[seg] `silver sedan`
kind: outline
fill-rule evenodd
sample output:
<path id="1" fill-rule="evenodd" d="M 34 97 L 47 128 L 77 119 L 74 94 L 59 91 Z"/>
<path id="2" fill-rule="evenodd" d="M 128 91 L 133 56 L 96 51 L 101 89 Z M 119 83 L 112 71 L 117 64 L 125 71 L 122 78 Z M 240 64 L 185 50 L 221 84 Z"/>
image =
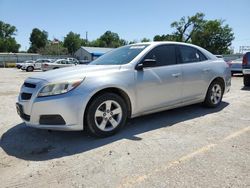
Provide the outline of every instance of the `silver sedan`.
<path id="1" fill-rule="evenodd" d="M 59 59 L 57 60 L 56 60 L 52 62 L 47 63 L 43 63 L 41 67 L 42 71 L 46 71 L 56 69 L 67 67 L 69 67 L 77 65 L 79 62 L 77 60 L 63 59 Z"/>
<path id="2" fill-rule="evenodd" d="M 143 115 L 192 104 L 197 103 L 202 103 L 208 107 L 217 107 L 221 102 L 224 93 L 228 92 L 231 84 L 231 76 L 229 66 L 225 63 L 223 59 L 219 59 L 204 49 L 190 44 L 171 42 L 152 42 L 150 43 L 142 43 L 125 46 L 116 49 L 104 55 L 92 62 L 88 65 L 78 66 L 41 73 L 27 79 L 21 88 L 20 94 L 16 105 L 18 113 L 27 125 L 37 128 L 61 130 L 81 130 L 85 129 L 92 135 L 103 137 L 112 135 L 121 129 L 126 123 L 127 119 Z"/>

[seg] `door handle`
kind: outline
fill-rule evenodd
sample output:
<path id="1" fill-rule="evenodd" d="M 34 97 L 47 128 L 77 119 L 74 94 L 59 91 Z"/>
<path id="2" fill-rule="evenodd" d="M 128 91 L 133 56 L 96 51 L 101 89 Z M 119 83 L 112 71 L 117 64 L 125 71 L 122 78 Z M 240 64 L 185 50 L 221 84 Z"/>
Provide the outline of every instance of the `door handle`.
<path id="1" fill-rule="evenodd" d="M 208 72 L 212 69 L 208 68 L 206 68 L 202 70 L 204 71 L 202 72 Z"/>
<path id="2" fill-rule="evenodd" d="M 175 73 L 173 74 L 172 75 L 172 76 L 177 78 L 177 77 L 181 76 L 181 73 Z"/>

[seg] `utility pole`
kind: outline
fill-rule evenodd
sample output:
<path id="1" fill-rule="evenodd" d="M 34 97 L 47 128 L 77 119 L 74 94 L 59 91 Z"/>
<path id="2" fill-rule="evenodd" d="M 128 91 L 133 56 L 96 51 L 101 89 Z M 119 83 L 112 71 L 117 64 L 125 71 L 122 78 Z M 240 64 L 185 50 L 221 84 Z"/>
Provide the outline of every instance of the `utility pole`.
<path id="1" fill-rule="evenodd" d="M 86 31 L 86 42 L 88 42 L 88 31 Z"/>

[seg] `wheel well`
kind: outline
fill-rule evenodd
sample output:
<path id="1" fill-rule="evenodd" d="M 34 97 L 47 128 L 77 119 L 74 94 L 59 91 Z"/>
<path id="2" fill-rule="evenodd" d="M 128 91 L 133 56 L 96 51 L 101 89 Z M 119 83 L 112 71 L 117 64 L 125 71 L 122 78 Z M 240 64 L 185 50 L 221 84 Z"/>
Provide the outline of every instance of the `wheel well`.
<path id="1" fill-rule="evenodd" d="M 215 78 L 211 83 L 213 83 L 215 81 L 221 82 L 223 87 L 222 90 L 223 88 L 223 94 L 225 90 L 225 82 L 223 78 L 219 77 Z"/>
<path id="2" fill-rule="evenodd" d="M 118 95 L 123 99 L 124 99 L 125 102 L 127 106 L 128 110 L 128 116 L 130 119 L 131 115 L 131 102 L 129 96 L 128 97 L 127 93 L 120 89 L 116 88 L 112 88 L 114 87 L 110 88 L 106 88 L 101 90 L 94 94 L 88 102 L 84 113 L 84 120 L 86 116 L 85 115 L 90 103 L 94 100 L 94 98 L 105 93 L 113 93 Z"/>

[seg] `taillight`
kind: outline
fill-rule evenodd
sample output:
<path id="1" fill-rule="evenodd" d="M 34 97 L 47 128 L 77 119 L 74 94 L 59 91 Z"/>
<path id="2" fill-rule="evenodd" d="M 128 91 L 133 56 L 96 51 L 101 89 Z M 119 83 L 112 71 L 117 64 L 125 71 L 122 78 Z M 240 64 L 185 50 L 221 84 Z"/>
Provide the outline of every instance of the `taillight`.
<path id="1" fill-rule="evenodd" d="M 48 64 L 44 64 L 44 67 L 48 67 Z"/>
<path id="2" fill-rule="evenodd" d="M 247 55 L 246 53 L 243 57 L 242 65 L 247 65 Z"/>
<path id="3" fill-rule="evenodd" d="M 232 61 L 228 61 L 226 62 L 229 68 L 230 67 L 232 66 Z"/>

